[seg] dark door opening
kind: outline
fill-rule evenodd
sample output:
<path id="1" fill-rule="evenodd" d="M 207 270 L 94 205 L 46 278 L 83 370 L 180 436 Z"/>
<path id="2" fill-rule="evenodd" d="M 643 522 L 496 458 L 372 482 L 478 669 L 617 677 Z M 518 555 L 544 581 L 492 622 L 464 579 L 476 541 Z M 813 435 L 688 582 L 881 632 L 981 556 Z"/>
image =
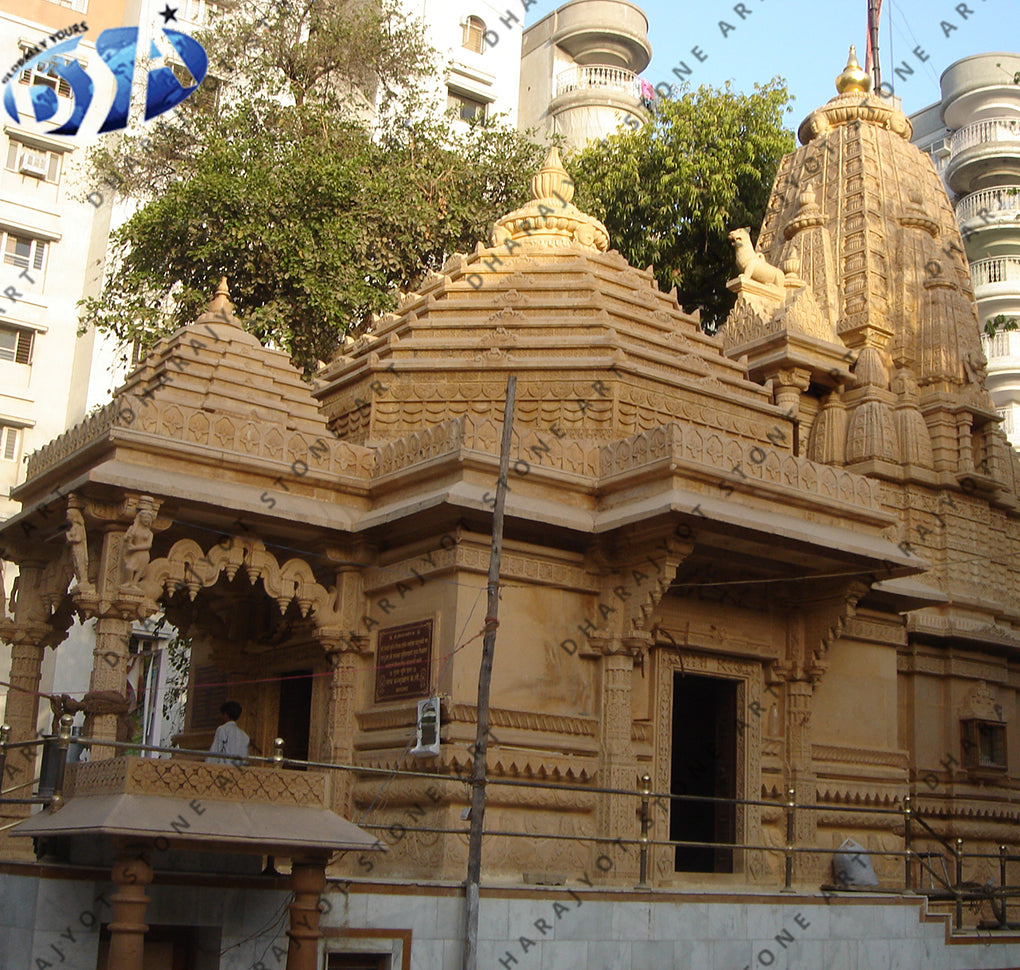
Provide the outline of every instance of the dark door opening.
<path id="1" fill-rule="evenodd" d="M 331 953 L 328 959 L 328 970 L 387 970 L 390 966 L 390 956 L 367 954 L 353 954 Z"/>
<path id="2" fill-rule="evenodd" d="M 289 759 L 307 760 L 309 755 L 310 723 L 313 678 L 311 670 L 298 670 L 281 673 L 277 735 L 284 740 L 284 756 Z"/>
<path id="3" fill-rule="evenodd" d="M 737 681 L 683 674 L 677 671 L 674 675 L 672 730 L 671 794 L 717 798 L 736 798 L 736 741 Z M 693 800 L 676 800 L 671 803 L 670 822 L 670 840 L 715 843 L 734 843 L 736 833 L 736 812 L 733 803 Z M 729 848 L 679 847 L 675 851 L 675 870 L 691 872 L 733 872 L 733 850 Z"/>

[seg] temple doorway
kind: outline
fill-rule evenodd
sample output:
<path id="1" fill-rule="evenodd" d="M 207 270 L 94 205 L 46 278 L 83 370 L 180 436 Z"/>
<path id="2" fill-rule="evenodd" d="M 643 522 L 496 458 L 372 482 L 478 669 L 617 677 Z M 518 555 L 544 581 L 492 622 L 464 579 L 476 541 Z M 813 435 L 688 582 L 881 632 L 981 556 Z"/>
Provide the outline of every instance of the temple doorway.
<path id="1" fill-rule="evenodd" d="M 277 734 L 284 742 L 284 754 L 287 759 L 307 760 L 309 755 L 310 723 L 312 700 L 313 674 L 312 670 L 293 670 L 282 673 L 279 688 L 279 708 Z"/>
<path id="2" fill-rule="evenodd" d="M 676 670 L 673 676 L 672 743 L 670 789 L 672 795 L 697 796 L 701 799 L 735 798 L 737 793 L 737 697 L 738 681 L 699 675 L 688 675 Z M 735 804 L 708 800 L 675 800 L 670 805 L 670 840 L 711 843 L 734 843 L 736 833 L 736 809 Z M 675 871 L 682 872 L 733 873 L 733 850 L 727 847 L 678 847 L 675 851 Z"/>

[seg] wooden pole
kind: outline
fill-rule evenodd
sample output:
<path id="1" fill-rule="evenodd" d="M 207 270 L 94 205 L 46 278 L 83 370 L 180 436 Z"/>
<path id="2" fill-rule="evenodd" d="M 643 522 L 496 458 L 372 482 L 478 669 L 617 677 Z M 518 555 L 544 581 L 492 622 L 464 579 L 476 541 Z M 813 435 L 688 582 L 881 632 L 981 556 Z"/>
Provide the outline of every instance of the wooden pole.
<path id="1" fill-rule="evenodd" d="M 477 962 L 480 876 L 485 805 L 486 757 L 489 728 L 489 697 L 498 619 L 499 587 L 504 512 L 507 488 L 516 384 L 516 375 L 509 375 L 507 384 L 498 478 L 493 517 L 492 542 L 487 584 L 488 598 L 478 685 L 477 725 L 472 768 L 472 793 L 466 890 L 466 919 L 463 970 L 476 970 Z"/>
<path id="2" fill-rule="evenodd" d="M 870 66 L 872 71 L 873 79 L 872 91 L 877 96 L 881 94 L 881 71 L 879 57 L 879 36 L 881 0 L 869 0 L 868 7 L 868 18 L 869 44 L 872 62 Z"/>

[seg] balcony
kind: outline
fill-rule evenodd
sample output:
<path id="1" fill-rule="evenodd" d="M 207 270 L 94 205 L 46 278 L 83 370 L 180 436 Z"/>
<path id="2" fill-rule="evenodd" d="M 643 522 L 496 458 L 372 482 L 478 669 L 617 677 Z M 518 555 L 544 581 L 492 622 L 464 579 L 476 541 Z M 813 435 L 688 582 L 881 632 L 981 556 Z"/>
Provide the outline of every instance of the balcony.
<path id="1" fill-rule="evenodd" d="M 980 287 L 1003 283 L 1016 284 L 1020 290 L 1020 256 L 1004 256 L 992 258 L 977 260 L 970 264 L 970 270 L 972 281 L 975 291 Z"/>
<path id="2" fill-rule="evenodd" d="M 598 66 L 583 66 L 579 65 L 560 72 L 557 76 L 555 96 L 558 98 L 566 94 L 577 91 L 592 90 L 599 92 L 614 92 L 635 100 L 640 100 L 640 78 L 631 71 L 621 68 Z"/>
<path id="3" fill-rule="evenodd" d="M 1020 184 L 984 189 L 973 192 L 963 198 L 956 204 L 955 213 L 962 232 L 975 232 L 984 227 L 1020 223 Z"/>
<path id="4" fill-rule="evenodd" d="M 565 51 L 579 64 L 615 66 L 635 71 L 643 71 L 651 59 L 652 50 L 647 35 L 648 23 L 646 15 L 638 6 L 625 0 L 574 0 L 559 7 L 552 16 L 556 19 L 552 41 Z"/>
<path id="5" fill-rule="evenodd" d="M 1013 116 L 987 119 L 968 125 L 955 132 L 951 139 L 950 158 L 946 174 L 949 185 L 953 191 L 963 193 L 988 184 L 989 180 L 1005 181 L 1004 177 L 1020 175 L 1020 117 Z"/>

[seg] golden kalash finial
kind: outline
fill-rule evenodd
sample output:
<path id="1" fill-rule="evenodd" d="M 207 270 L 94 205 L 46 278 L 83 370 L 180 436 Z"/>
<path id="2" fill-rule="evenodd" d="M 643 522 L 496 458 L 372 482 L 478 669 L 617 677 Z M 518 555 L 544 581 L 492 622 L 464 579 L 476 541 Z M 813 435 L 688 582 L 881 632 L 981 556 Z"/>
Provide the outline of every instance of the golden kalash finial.
<path id="1" fill-rule="evenodd" d="M 847 64 L 844 70 L 835 80 L 836 87 L 839 94 L 856 93 L 869 93 L 871 86 L 871 79 L 868 73 L 862 69 L 857 59 L 855 45 L 850 45 Z"/>

